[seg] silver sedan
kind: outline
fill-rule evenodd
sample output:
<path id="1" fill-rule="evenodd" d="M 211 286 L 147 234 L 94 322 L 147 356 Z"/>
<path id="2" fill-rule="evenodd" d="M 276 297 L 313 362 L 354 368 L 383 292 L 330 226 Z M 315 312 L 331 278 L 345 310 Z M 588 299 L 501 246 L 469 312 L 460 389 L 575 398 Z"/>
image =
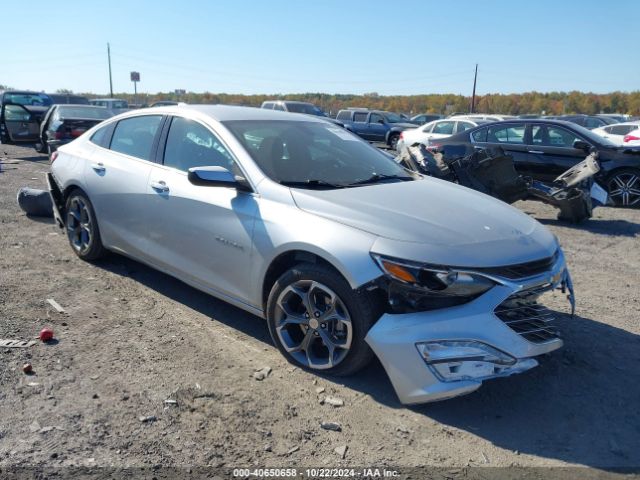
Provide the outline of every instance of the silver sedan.
<path id="1" fill-rule="evenodd" d="M 378 355 L 402 403 L 432 401 L 472 392 L 486 379 L 518 373 L 538 365 L 535 358 L 562 346 L 551 312 L 540 301 L 557 288 L 572 289 L 561 249 L 553 235 L 534 219 L 497 200 L 454 184 L 409 173 L 375 148 L 336 125 L 304 115 L 253 108 L 222 106 L 181 106 L 132 111 L 103 122 L 54 154 L 48 179 L 58 221 L 78 257 L 91 262 L 110 251 L 129 256 L 267 320 L 274 344 L 290 362 L 303 368 L 339 375 L 353 374 Z"/>

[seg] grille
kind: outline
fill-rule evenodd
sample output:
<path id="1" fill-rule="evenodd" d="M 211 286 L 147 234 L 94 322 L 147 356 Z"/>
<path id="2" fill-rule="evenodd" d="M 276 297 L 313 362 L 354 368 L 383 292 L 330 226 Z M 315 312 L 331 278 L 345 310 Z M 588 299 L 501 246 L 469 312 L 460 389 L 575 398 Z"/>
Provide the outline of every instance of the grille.
<path id="1" fill-rule="evenodd" d="M 549 290 L 551 286 L 520 292 L 509 297 L 494 310 L 495 315 L 515 332 L 527 340 L 533 343 L 543 343 L 559 337 L 559 333 L 553 323 L 555 319 L 554 313 L 546 307 L 538 303 L 537 299 L 544 291 Z"/>
<path id="2" fill-rule="evenodd" d="M 482 268 L 475 268 L 474 270 L 507 278 L 512 279 L 524 278 L 536 275 L 547 271 L 554 265 L 557 260 L 559 255 L 559 251 L 556 251 L 553 256 L 543 259 L 525 263 L 500 267 Z"/>

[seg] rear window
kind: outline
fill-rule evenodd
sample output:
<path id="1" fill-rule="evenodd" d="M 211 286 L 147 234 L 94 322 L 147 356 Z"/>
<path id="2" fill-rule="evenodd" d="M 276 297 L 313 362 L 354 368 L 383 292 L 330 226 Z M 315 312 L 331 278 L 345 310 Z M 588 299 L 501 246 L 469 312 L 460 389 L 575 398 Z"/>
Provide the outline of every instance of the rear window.
<path id="1" fill-rule="evenodd" d="M 354 115 L 354 122 L 357 122 L 364 123 L 367 121 L 368 113 L 366 112 L 355 112 Z"/>
<path id="2" fill-rule="evenodd" d="M 94 119 L 99 119 L 103 120 L 111 117 L 113 114 L 106 109 L 101 107 L 90 108 L 70 107 L 58 107 L 58 116 L 61 118 L 71 118 Z"/>

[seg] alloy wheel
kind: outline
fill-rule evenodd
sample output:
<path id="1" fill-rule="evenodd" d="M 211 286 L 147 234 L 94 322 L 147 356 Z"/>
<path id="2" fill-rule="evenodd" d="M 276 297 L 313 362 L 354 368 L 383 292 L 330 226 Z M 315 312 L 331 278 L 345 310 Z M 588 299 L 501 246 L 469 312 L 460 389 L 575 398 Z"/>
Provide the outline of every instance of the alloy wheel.
<path id="1" fill-rule="evenodd" d="M 89 212 L 88 205 L 79 197 L 73 197 L 70 203 L 70 208 L 68 209 L 66 221 L 67 234 L 70 240 L 72 247 L 79 253 L 85 253 L 90 249 L 93 236 L 92 233 L 92 225 L 91 216 Z"/>
<path id="2" fill-rule="evenodd" d="M 637 174 L 630 172 L 624 172 L 616 175 L 608 182 L 609 194 L 612 199 L 617 205 L 628 206 L 632 206 L 638 204 L 640 201 L 640 178 Z"/>
<path id="3" fill-rule="evenodd" d="M 276 303 L 275 328 L 279 340 L 284 349 L 299 363 L 313 369 L 319 370 L 332 368 L 342 362 L 349 352 L 353 338 L 352 322 L 344 303 L 329 287 L 311 280 L 298 280 L 285 288 L 279 296 Z"/>

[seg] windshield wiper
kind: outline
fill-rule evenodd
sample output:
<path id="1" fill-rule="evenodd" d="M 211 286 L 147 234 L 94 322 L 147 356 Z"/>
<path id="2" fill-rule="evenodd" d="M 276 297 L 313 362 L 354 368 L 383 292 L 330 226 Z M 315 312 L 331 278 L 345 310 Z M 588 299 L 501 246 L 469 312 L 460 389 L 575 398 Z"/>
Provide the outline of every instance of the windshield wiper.
<path id="1" fill-rule="evenodd" d="M 347 185 L 347 186 L 351 186 L 371 184 L 378 183 L 382 181 L 393 180 L 410 181 L 415 179 L 410 176 L 392 175 L 373 173 L 369 178 L 354 182 Z"/>
<path id="2" fill-rule="evenodd" d="M 302 181 L 280 181 L 279 183 L 284 186 L 295 188 L 335 188 L 333 189 L 341 188 L 345 188 L 345 185 L 334 184 L 323 180 L 315 179 L 309 179 Z"/>

